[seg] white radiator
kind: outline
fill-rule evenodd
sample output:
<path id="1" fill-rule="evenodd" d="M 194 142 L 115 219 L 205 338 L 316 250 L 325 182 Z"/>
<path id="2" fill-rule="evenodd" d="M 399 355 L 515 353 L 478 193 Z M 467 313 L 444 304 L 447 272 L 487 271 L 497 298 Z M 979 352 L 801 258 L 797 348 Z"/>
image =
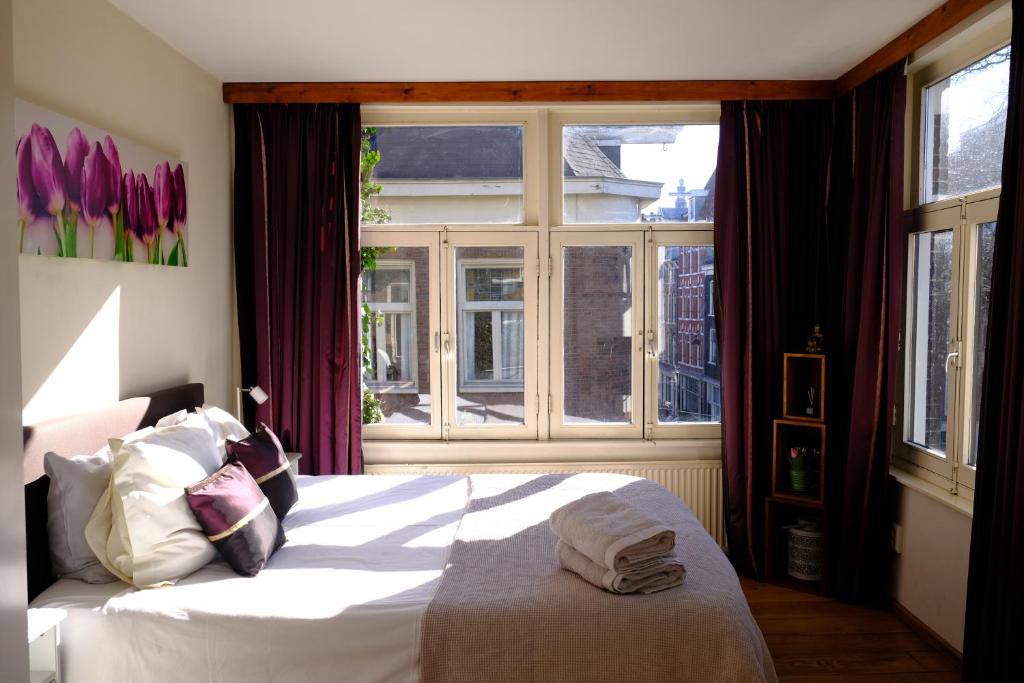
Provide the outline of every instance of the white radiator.
<path id="1" fill-rule="evenodd" d="M 368 464 L 365 468 L 366 474 L 403 474 L 464 475 L 474 473 L 527 473 L 534 474 L 589 472 L 602 472 L 623 474 L 646 478 L 658 482 L 671 491 L 690 507 L 712 537 L 724 548 L 725 544 L 722 493 L 722 470 L 720 461 L 708 460 L 688 461 L 638 462 L 553 463 L 549 464 L 523 463 L 451 464 Z"/>

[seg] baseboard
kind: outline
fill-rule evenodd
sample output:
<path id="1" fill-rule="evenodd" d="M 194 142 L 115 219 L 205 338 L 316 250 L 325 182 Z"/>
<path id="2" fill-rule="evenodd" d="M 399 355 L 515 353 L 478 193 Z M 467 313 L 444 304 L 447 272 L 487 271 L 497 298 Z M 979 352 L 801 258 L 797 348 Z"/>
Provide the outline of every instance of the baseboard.
<path id="1" fill-rule="evenodd" d="M 893 611 L 899 619 L 909 626 L 914 632 L 935 647 L 944 651 L 956 659 L 958 663 L 962 663 L 962 652 L 953 646 L 924 623 L 904 606 L 894 599 L 891 606 Z"/>

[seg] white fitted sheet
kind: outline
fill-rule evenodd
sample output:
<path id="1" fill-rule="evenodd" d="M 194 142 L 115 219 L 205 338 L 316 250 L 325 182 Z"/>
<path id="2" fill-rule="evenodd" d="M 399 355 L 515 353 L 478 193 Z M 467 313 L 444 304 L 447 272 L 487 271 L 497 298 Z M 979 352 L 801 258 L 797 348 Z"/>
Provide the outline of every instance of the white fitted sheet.
<path id="1" fill-rule="evenodd" d="M 395 476 L 299 477 L 299 501 L 283 522 L 288 540 L 256 578 L 238 576 L 220 559 L 172 586 L 139 591 L 119 582 L 96 586 L 73 580 L 60 580 L 32 602 L 32 607 L 59 607 L 69 612 L 62 626 L 62 671 L 66 683 L 130 681 L 134 682 L 205 681 L 417 681 L 421 617 L 437 587 L 455 531 L 467 504 L 469 484 L 465 477 Z"/>

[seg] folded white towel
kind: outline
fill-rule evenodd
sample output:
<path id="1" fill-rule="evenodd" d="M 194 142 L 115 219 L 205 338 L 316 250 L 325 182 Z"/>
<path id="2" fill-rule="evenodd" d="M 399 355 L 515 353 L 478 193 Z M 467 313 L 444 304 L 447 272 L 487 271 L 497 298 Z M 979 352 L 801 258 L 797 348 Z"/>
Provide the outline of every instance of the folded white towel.
<path id="1" fill-rule="evenodd" d="M 611 592 L 620 594 L 639 593 L 648 594 L 681 585 L 685 574 L 685 566 L 672 556 L 652 559 L 637 563 L 628 570 L 620 572 L 599 565 L 561 540 L 558 544 L 558 554 L 561 566 L 577 574 L 590 583 Z"/>
<path id="2" fill-rule="evenodd" d="M 674 548 L 675 535 L 672 529 L 647 517 L 613 493 L 599 492 L 582 497 L 554 511 L 550 516 L 549 523 L 555 534 L 563 541 L 595 563 L 618 572 L 622 572 L 641 562 L 667 554 Z"/>

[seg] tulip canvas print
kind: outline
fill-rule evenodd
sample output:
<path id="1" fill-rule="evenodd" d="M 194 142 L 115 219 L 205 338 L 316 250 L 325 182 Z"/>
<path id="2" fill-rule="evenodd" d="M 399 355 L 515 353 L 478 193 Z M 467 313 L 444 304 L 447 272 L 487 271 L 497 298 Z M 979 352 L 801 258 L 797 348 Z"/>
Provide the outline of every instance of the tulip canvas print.
<path id="1" fill-rule="evenodd" d="M 67 258 L 84 258 L 183 267 L 188 265 L 187 168 L 168 155 L 21 100 L 15 100 L 16 149 L 17 236 L 19 253 Z"/>

